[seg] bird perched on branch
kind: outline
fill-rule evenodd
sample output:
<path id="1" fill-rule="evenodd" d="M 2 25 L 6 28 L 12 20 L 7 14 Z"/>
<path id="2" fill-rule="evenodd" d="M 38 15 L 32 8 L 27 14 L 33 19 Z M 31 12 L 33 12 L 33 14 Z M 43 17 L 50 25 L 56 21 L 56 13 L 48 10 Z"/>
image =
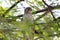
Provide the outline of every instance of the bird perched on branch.
<path id="1" fill-rule="evenodd" d="M 26 34 L 27 32 L 26 36 L 28 37 L 28 40 L 33 40 L 33 36 L 32 31 L 33 26 L 31 25 L 33 25 L 33 21 L 32 10 L 30 7 L 26 7 L 28 8 L 25 8 L 23 18 L 23 22 L 25 26 L 25 29 L 24 27 Z M 26 38 L 26 40 L 27 40 L 27 39 Z"/>
<path id="2" fill-rule="evenodd" d="M 32 13 L 32 9 L 30 7 L 26 7 L 28 8 L 25 8 L 23 18 L 23 22 L 25 26 L 25 28 L 24 28 L 27 33 L 29 34 L 30 40 L 33 40 L 34 36 L 34 33 L 39 34 L 35 29 L 34 24 Z"/>
<path id="3" fill-rule="evenodd" d="M 32 25 L 33 21 L 32 10 L 30 7 L 29 7 L 25 8 L 25 9 L 23 17 L 23 21 L 28 24 L 29 23 L 31 23 Z"/>

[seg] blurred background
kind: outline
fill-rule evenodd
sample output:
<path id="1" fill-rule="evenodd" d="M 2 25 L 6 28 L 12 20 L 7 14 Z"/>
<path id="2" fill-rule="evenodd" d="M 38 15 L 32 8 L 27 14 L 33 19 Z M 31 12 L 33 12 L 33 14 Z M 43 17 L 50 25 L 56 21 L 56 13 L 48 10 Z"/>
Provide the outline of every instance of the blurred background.
<path id="1" fill-rule="evenodd" d="M 33 15 L 35 29 L 38 33 L 39 34 L 34 34 L 34 40 L 60 40 L 60 0 L 0 0 L 0 40 L 25 40 L 23 38 L 23 34 L 25 33 L 21 32 L 24 30 L 20 30 L 23 28 L 22 25 L 23 27 L 22 21 L 23 17 L 21 17 L 25 14 L 24 13 L 25 8 L 30 7 L 32 8 L 32 17 Z M 25 28 L 27 27 L 24 27 L 24 29 Z M 21 28 L 21 27 L 22 27 L 22 28 Z"/>

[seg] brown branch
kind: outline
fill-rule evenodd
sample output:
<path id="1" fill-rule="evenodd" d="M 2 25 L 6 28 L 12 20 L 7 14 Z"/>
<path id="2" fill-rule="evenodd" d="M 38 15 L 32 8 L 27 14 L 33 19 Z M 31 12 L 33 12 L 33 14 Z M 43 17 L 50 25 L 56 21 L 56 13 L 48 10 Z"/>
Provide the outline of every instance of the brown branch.
<path id="1" fill-rule="evenodd" d="M 47 6 L 51 6 L 49 5 L 43 0 L 41 1 Z"/>
<path id="2" fill-rule="evenodd" d="M 44 4 L 48 7 L 48 9 L 51 13 L 51 14 L 53 17 L 55 21 L 56 19 L 53 14 L 52 10 L 52 6 L 48 5 L 44 0 L 42 0 Z"/>
<path id="3" fill-rule="evenodd" d="M 24 15 L 17 15 L 19 16 L 15 16 L 18 17 L 22 17 Z"/>
<path id="4" fill-rule="evenodd" d="M 33 12 L 33 14 L 40 13 L 41 12 L 48 11 L 48 8 L 46 8 L 44 9 Z M 53 6 L 50 7 L 52 10 L 58 7 L 59 9 L 60 5 L 56 6 L 51 7 Z M 17 15 L 19 16 L 15 16 L 18 17 L 22 17 L 24 15 Z M 45 16 L 44 13 L 43 15 Z M 42 17 L 41 16 L 41 18 L 42 18 Z"/>
<path id="5" fill-rule="evenodd" d="M 45 16 L 48 12 L 47 10 L 46 12 L 37 18 L 35 19 L 37 20 Z"/>
<path id="6" fill-rule="evenodd" d="M 40 10 L 33 12 L 34 14 L 46 11 L 50 10 L 48 8 L 47 6 L 47 8 Z M 51 10 L 55 9 L 60 8 L 60 5 L 55 5 L 57 6 L 48 6 L 52 9 Z"/>
<path id="7" fill-rule="evenodd" d="M 47 11 L 49 9 L 47 8 L 44 9 L 33 12 L 35 14 L 41 12 Z M 17 15 L 19 16 L 15 16 L 18 17 L 22 17 L 24 15 Z M 44 15 L 44 14 L 43 13 L 43 15 Z"/>
<path id="8" fill-rule="evenodd" d="M 14 4 L 7 10 L 6 11 L 2 16 L 3 17 L 13 8 L 20 2 L 25 0 L 20 0 Z"/>
<path id="9" fill-rule="evenodd" d="M 46 9 L 39 10 L 34 12 L 37 13 L 43 12 L 48 10 L 48 8 L 44 8 Z"/>
<path id="10" fill-rule="evenodd" d="M 60 5 L 56 6 L 52 6 L 47 7 L 47 8 L 40 10 L 33 12 L 35 14 L 41 12 L 48 11 L 49 9 L 49 7 L 50 7 L 51 11 L 52 10 L 58 7 L 59 9 Z M 20 1 L 17 2 L 8 9 L 2 16 L 4 17 L 11 9 L 17 5 Z M 15 16 L 18 17 L 22 17 L 24 15 L 17 15 L 19 16 Z M 45 16 L 44 13 L 42 17 Z M 51 14 L 53 15 L 52 11 Z M 24 0 L 22 0 L 22 1 L 23 1 Z M 45 2 L 45 4 L 46 4 L 46 3 Z"/>

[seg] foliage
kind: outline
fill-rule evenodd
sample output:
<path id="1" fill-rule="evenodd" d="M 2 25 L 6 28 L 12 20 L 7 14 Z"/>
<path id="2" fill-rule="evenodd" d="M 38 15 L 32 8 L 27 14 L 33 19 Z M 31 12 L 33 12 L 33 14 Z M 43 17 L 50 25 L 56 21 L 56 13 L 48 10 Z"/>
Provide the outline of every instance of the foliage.
<path id="1" fill-rule="evenodd" d="M 53 18 L 49 11 L 47 15 L 44 16 L 40 19 L 41 15 L 40 15 L 41 13 L 38 14 L 38 13 L 36 13 L 36 11 L 46 8 L 42 1 L 39 1 L 37 0 L 35 1 L 35 0 L 33 2 L 30 2 L 30 1 L 27 2 L 32 8 L 33 9 L 33 14 L 32 15 L 35 17 L 34 15 L 37 15 L 38 17 L 36 18 L 37 20 L 34 19 L 34 23 L 33 26 L 35 27 L 35 30 L 38 32 L 38 34 L 34 33 L 34 39 L 37 40 L 39 39 L 39 40 L 53 40 L 55 36 L 60 37 L 60 19 L 57 18 L 54 22 Z M 25 33 L 24 30 L 27 30 L 28 31 L 28 30 L 31 31 L 31 30 L 27 29 L 27 27 L 29 24 L 26 25 L 26 24 L 23 24 L 22 20 L 21 19 L 20 17 L 14 16 L 14 14 L 17 11 L 17 6 L 14 7 L 13 9 L 9 10 L 9 12 L 7 12 L 7 14 L 6 13 L 4 17 L 2 16 L 9 8 L 7 8 L 6 7 L 4 8 L 2 7 L 2 5 L 0 5 L 0 40 L 24 40 L 24 35 L 25 35 Z M 54 10 L 55 10 L 55 7 L 56 9 L 59 9 L 60 5 L 59 6 L 57 5 L 54 7 Z M 49 10 L 47 10 L 42 12 L 44 14 L 45 12 Z M 37 6 L 34 5 L 34 3 L 36 2 Z M 13 2 L 16 2 L 17 0 L 13 0 Z M 8 0 L 10 3 L 12 0 Z M 43 19 L 43 23 L 41 19 Z M 32 4 L 35 6 L 32 6 Z M 41 7 L 41 8 L 38 8 Z M 36 9 L 34 10 L 34 9 Z M 23 30 L 23 29 L 25 29 Z M 4 0 L 5 1 L 5 0 Z M 1 4 L 1 3 L 0 3 Z M 20 11 L 19 12 L 20 12 Z M 17 13 L 18 14 L 18 13 Z M 37 18 L 38 18 L 38 19 Z M 28 22 L 27 22 L 28 23 Z M 30 28 L 30 27 L 29 27 Z M 58 40 L 58 39 L 57 40 Z"/>

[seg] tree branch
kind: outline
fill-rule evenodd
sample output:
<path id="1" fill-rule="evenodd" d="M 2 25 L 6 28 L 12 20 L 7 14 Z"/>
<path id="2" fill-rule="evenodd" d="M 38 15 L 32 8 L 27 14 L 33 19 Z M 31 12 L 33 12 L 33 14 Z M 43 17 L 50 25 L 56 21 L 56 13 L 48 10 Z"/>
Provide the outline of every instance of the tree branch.
<path id="1" fill-rule="evenodd" d="M 19 16 L 15 16 L 18 17 L 22 17 L 24 15 L 17 15 Z"/>
<path id="2" fill-rule="evenodd" d="M 14 4 L 7 10 L 6 11 L 2 16 L 3 17 L 13 8 L 20 2 L 25 0 L 20 0 Z"/>
<path id="3" fill-rule="evenodd" d="M 48 11 L 49 13 L 48 8 L 46 8 L 44 9 L 33 12 L 33 14 L 40 13 L 41 12 Z M 51 5 L 51 8 L 52 10 L 58 8 L 60 8 L 60 5 L 56 5 L 58 6 L 54 6 L 52 7 Z M 39 17 L 41 18 L 44 17 L 47 13 L 43 14 Z M 18 17 L 22 17 L 24 15 L 17 15 L 19 16 L 15 16 Z M 37 19 L 39 19 L 38 17 Z"/>
<path id="4" fill-rule="evenodd" d="M 14 7 L 20 2 L 25 0 L 20 0 L 22 1 L 19 1 L 14 4 L 7 10 L 6 11 L 2 16 L 3 17 Z M 48 11 L 49 9 L 49 7 L 46 8 L 41 10 L 39 10 L 32 13 L 35 14 L 41 12 Z M 51 11 L 52 10 L 58 8 L 60 8 L 60 5 L 55 5 L 57 6 L 50 6 Z M 24 15 L 17 15 L 19 16 L 15 16 L 18 17 L 22 17 Z M 53 15 L 52 11 L 51 14 Z M 45 4 L 47 5 L 46 2 Z M 45 16 L 44 13 L 43 15 Z"/>
<path id="5" fill-rule="evenodd" d="M 47 10 L 46 12 L 37 18 L 35 19 L 37 20 L 45 16 L 48 12 Z"/>
<path id="6" fill-rule="evenodd" d="M 44 9 L 33 12 L 34 14 L 46 11 L 49 9 L 47 8 Z M 53 10 L 54 9 L 59 9 L 60 7 L 60 5 L 55 5 L 57 6 L 51 6 L 49 7 Z"/>
<path id="7" fill-rule="evenodd" d="M 56 19 L 53 14 L 52 10 L 52 6 L 48 5 L 44 0 L 42 0 L 44 4 L 48 7 L 48 9 L 51 13 L 51 14 L 53 17 L 55 21 Z"/>

